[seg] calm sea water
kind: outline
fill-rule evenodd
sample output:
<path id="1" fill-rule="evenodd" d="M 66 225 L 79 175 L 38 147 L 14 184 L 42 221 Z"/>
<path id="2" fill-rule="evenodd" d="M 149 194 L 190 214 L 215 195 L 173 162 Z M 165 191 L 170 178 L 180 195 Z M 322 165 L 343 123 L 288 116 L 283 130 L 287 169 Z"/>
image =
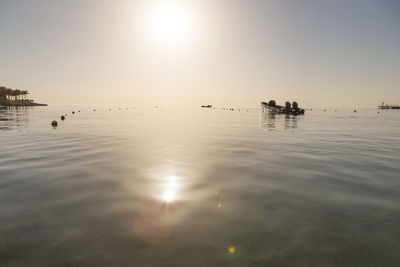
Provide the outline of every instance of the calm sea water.
<path id="1" fill-rule="evenodd" d="M 8 108 L 0 109 L 0 266 L 400 266 L 400 112 L 368 110 L 314 110 L 297 117 L 281 115 L 272 116 L 257 109 L 228 111 L 216 109 L 133 108 L 101 107 L 94 108 L 58 106 L 60 107 Z M 60 125 L 54 130 L 49 123 L 55 118 Z M 62 123 L 58 116 L 67 113 L 67 119 Z"/>

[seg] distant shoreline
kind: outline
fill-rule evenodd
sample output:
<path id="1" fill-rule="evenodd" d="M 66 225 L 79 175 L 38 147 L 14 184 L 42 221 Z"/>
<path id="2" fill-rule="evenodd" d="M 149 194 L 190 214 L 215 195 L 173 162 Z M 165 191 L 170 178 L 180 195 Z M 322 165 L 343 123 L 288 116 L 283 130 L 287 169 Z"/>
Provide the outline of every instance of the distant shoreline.
<path id="1" fill-rule="evenodd" d="M 0 106 L 6 106 L 4 107 L 13 106 L 47 106 L 49 105 L 45 104 L 36 103 L 31 100 L 14 100 L 4 99 L 0 99 Z"/>

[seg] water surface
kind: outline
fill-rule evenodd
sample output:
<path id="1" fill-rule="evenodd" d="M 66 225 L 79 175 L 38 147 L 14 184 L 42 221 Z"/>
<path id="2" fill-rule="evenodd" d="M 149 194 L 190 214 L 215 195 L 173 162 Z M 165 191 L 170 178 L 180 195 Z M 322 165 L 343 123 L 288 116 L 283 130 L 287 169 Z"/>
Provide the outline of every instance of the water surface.
<path id="1" fill-rule="evenodd" d="M 237 110 L 158 108 L 106 107 L 57 107 L 5 108 L 0 109 L 0 265 L 5 266 L 400 266 L 400 111 L 352 110 L 312 110 L 301 116 L 270 115 L 254 108 Z M 49 123 L 55 118 L 60 125 L 54 130 Z M 64 123 L 58 117 L 64 114 L 68 114 Z"/>

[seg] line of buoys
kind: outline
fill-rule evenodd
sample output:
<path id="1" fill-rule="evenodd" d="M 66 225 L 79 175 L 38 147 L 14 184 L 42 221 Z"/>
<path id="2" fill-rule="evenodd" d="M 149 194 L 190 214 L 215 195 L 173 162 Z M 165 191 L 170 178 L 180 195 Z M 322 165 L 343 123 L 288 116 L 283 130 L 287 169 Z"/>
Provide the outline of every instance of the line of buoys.
<path id="1" fill-rule="evenodd" d="M 51 123 L 51 124 L 53 127 L 57 127 L 58 126 L 58 122 L 55 120 L 54 119 Z M 60 116 L 60 118 L 63 122 L 65 120 L 68 114 L 66 112 L 65 114 Z M 74 111 L 70 112 L 74 115 L 76 112 Z M 79 113 L 82 111 L 80 110 L 76 111 Z M 113 109 L 109 108 L 109 112 L 110 111 Z M 96 109 L 93 109 L 94 112 L 96 112 Z M 126 108 L 127 111 L 130 108 Z M 133 109 L 135 108 L 133 107 L 132 107 Z M 121 110 L 121 108 L 118 109 Z"/>
<path id="2" fill-rule="evenodd" d="M 226 110 L 231 111 L 235 111 L 235 110 L 234 108 L 218 107 L 212 107 L 212 109 Z M 237 108 L 236 110 L 238 111 L 249 112 L 249 109 L 243 108 Z"/>

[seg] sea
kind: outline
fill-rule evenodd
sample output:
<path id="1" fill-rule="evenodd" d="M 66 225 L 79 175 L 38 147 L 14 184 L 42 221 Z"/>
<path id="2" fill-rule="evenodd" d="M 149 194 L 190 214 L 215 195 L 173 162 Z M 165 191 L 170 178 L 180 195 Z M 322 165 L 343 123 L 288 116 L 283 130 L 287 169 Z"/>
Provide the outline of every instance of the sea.
<path id="1" fill-rule="evenodd" d="M 213 108 L 145 107 L 111 106 L 4 107 L 0 109 L 0 266 L 245 266 L 400 266 L 400 111 L 369 109 L 310 109 L 298 116 L 271 114 L 258 108 L 217 107 Z M 50 125 L 54 119 L 58 122 L 57 128 Z"/>

